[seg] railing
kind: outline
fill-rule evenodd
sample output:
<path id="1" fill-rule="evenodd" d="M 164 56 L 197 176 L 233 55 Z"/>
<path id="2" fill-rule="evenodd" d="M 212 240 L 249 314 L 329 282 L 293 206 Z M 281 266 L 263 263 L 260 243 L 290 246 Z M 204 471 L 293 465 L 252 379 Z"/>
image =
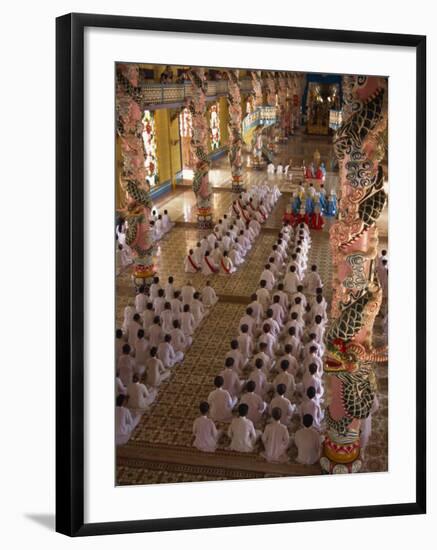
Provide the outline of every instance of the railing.
<path id="1" fill-rule="evenodd" d="M 143 103 L 151 105 L 183 103 L 188 99 L 192 97 L 192 85 L 189 81 L 182 83 L 173 83 L 163 84 L 151 82 L 146 82 L 142 84 Z M 219 80 L 217 81 L 207 81 L 207 87 L 206 94 L 207 98 L 211 98 L 228 94 L 228 84 L 227 80 Z M 252 84 L 251 79 L 242 79 L 240 82 L 242 92 L 252 92 Z"/>

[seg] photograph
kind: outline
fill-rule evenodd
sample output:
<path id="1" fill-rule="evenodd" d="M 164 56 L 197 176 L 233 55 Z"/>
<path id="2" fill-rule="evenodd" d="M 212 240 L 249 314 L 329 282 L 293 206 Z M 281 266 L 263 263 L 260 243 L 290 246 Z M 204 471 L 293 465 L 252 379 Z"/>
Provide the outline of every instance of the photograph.
<path id="1" fill-rule="evenodd" d="M 388 157 L 388 101 L 390 80 L 389 76 L 282 71 L 262 68 L 214 67 L 154 64 L 144 60 L 114 62 L 114 192 L 109 184 L 105 192 L 114 194 L 114 295 L 105 298 L 115 301 L 114 336 L 114 418 L 115 442 L 114 486 L 125 486 L 287 477 L 388 472 L 390 468 L 389 444 L 388 285 L 390 250 L 388 228 L 389 166 Z"/>

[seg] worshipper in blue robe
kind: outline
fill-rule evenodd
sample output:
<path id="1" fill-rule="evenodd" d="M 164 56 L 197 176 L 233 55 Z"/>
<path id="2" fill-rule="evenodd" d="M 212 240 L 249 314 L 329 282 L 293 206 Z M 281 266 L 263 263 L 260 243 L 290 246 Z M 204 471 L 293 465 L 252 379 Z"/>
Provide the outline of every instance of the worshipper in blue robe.
<path id="1" fill-rule="evenodd" d="M 318 198 L 320 205 L 321 211 L 325 216 L 327 213 L 327 204 L 326 191 L 323 184 L 321 184 Z"/>
<path id="2" fill-rule="evenodd" d="M 300 198 L 298 194 L 297 194 L 293 197 L 292 202 L 292 211 L 294 215 L 297 215 L 299 212 L 301 206 L 301 202 Z"/>

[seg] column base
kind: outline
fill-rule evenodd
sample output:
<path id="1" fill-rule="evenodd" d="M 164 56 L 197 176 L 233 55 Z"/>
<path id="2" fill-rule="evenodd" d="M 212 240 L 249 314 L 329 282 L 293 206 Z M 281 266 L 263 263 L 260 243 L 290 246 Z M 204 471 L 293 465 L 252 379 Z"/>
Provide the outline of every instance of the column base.
<path id="1" fill-rule="evenodd" d="M 197 214 L 197 220 L 198 228 L 201 229 L 209 229 L 213 228 L 214 225 L 212 217 L 211 209 L 209 208 L 199 208 Z"/>
<path id="2" fill-rule="evenodd" d="M 328 457 L 324 456 L 320 459 L 320 463 L 322 470 L 322 474 L 342 474 L 359 473 L 363 465 L 363 462 L 361 458 L 357 458 L 357 459 L 349 463 L 338 463 L 331 460 Z"/>

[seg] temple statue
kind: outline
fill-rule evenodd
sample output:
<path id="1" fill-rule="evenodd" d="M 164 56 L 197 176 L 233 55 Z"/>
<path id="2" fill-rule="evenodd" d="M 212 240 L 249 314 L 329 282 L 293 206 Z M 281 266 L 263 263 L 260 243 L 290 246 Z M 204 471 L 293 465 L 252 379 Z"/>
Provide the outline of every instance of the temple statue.
<path id="1" fill-rule="evenodd" d="M 192 84 L 193 96 L 190 105 L 190 109 L 192 116 L 192 138 L 191 142 L 196 159 L 193 182 L 193 190 L 196 196 L 197 210 L 197 218 L 199 228 L 209 228 L 213 226 L 211 206 L 211 199 L 212 191 L 209 176 L 210 162 L 207 152 L 208 150 L 207 145 L 208 129 L 206 113 L 206 92 L 207 84 L 204 67 L 189 70 L 188 76 Z"/>
<path id="2" fill-rule="evenodd" d="M 338 219 L 330 228 L 330 244 L 333 262 L 333 296 L 331 310 L 331 324 L 326 336 L 326 350 L 324 362 L 325 379 L 328 391 L 327 423 L 321 467 L 327 473 L 341 473 L 358 472 L 362 466 L 360 455 L 360 425 L 371 413 L 376 393 L 375 363 L 388 361 L 387 348 L 374 349 L 372 340 L 374 320 L 381 306 L 382 292 L 374 267 L 377 255 L 378 239 L 377 221 L 386 204 L 383 172 L 380 162 L 385 154 L 382 136 L 387 123 L 387 91 L 385 79 L 377 77 L 345 76 L 343 85 L 345 104 L 343 123 L 334 138 L 334 148 L 339 164 L 339 189 L 341 197 Z"/>
<path id="3" fill-rule="evenodd" d="M 243 169 L 242 148 L 243 142 L 241 133 L 242 117 L 241 96 L 239 80 L 239 70 L 227 70 L 228 82 L 228 92 L 229 128 L 229 159 L 231 168 L 232 182 L 232 191 L 236 193 L 241 193 L 244 189 L 242 184 L 243 178 Z"/>
<path id="4" fill-rule="evenodd" d="M 126 244 L 131 248 L 133 257 L 133 279 L 137 287 L 149 282 L 155 273 L 152 234 L 149 221 L 152 204 L 149 194 L 149 187 L 145 162 L 143 136 L 143 112 L 141 90 L 138 84 L 138 66 L 131 64 L 123 65 L 117 64 L 116 97 L 117 131 L 120 140 L 123 163 L 121 182 L 125 196 L 125 205 L 118 210 L 120 215 L 126 222 Z"/>

